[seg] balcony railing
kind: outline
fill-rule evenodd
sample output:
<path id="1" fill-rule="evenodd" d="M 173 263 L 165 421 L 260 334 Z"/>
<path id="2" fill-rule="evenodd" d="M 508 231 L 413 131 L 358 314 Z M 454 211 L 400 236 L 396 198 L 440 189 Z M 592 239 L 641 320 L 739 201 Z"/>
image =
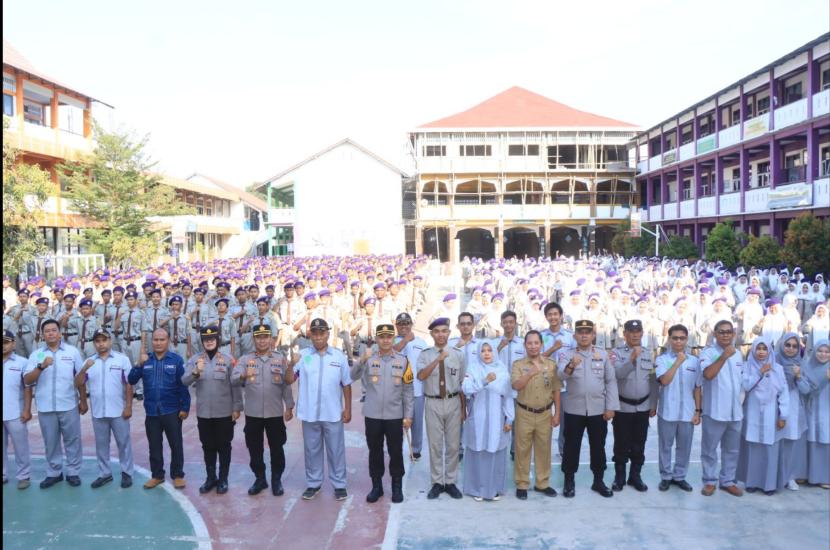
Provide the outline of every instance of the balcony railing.
<path id="1" fill-rule="evenodd" d="M 830 158 L 822 160 L 820 164 L 819 171 L 819 177 L 826 177 L 830 176 Z"/>
<path id="2" fill-rule="evenodd" d="M 806 181 L 806 166 L 796 166 L 782 169 L 780 173 L 780 184 L 786 184 Z"/>
<path id="3" fill-rule="evenodd" d="M 740 190 L 740 177 L 736 178 L 724 179 L 723 186 L 723 192 L 724 194 L 736 192 Z"/>
<path id="4" fill-rule="evenodd" d="M 762 188 L 769 187 L 770 183 L 770 172 L 764 172 L 756 175 L 752 175 L 749 182 L 749 189 Z"/>

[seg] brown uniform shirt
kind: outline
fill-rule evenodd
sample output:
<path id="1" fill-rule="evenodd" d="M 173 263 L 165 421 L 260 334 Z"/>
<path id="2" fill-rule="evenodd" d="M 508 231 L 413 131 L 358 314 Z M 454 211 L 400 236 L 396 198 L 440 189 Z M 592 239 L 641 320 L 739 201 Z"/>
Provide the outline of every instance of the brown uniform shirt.
<path id="1" fill-rule="evenodd" d="M 558 375 L 556 362 L 548 358 L 541 357 L 542 365 L 542 372 L 531 378 L 526 386 L 518 392 L 517 401 L 529 408 L 538 409 L 546 407 L 553 401 L 553 394 L 561 389 L 562 385 Z M 534 368 L 530 358 L 522 358 L 514 362 L 511 371 L 511 383 L 513 383 Z"/>

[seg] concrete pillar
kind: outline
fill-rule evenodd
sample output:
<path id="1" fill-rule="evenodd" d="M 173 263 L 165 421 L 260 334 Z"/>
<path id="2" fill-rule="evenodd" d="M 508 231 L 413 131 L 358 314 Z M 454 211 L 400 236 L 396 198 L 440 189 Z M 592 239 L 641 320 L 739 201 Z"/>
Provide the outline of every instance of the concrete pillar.
<path id="1" fill-rule="evenodd" d="M 774 68 L 770 68 L 769 73 L 769 94 L 770 98 L 769 109 L 769 132 L 771 133 L 774 129 L 774 112 L 777 105 L 777 89 L 774 72 Z"/>
<path id="2" fill-rule="evenodd" d="M 715 160 L 715 176 L 713 184 L 714 185 L 715 207 L 716 216 L 720 216 L 720 202 L 719 200 L 723 183 L 723 162 L 721 157 L 716 153 Z"/>
<path id="3" fill-rule="evenodd" d="M 17 72 L 15 76 L 16 83 L 15 98 L 15 115 L 18 119 L 18 123 L 21 132 L 24 119 L 24 103 L 23 99 L 24 95 L 24 80 L 21 73 Z"/>
<path id="4" fill-rule="evenodd" d="M 449 249 L 448 252 L 449 252 L 448 256 L 450 263 L 455 264 L 460 260 L 457 253 L 456 239 L 458 231 L 455 224 L 450 224 L 448 228 L 448 241 L 447 245 Z"/>
<path id="5" fill-rule="evenodd" d="M 739 183 L 740 187 L 740 209 L 741 213 L 745 212 L 745 195 L 749 180 L 748 176 L 749 168 L 749 152 L 741 145 L 739 157 L 740 161 Z"/>
<path id="6" fill-rule="evenodd" d="M 415 249 L 416 255 L 423 255 L 423 228 L 419 221 L 416 225 L 416 234 Z"/>
<path id="7" fill-rule="evenodd" d="M 91 104 L 91 100 L 87 100 L 85 107 L 83 111 L 83 135 L 87 138 L 91 137 L 92 133 L 92 125 Z"/>
<path id="8" fill-rule="evenodd" d="M 773 136 L 770 142 L 770 189 L 775 189 L 777 181 L 781 180 L 781 156 L 780 145 Z M 770 119 L 772 119 L 771 115 Z"/>
<path id="9" fill-rule="evenodd" d="M 497 255 L 498 258 L 504 258 L 504 233 L 505 229 L 503 220 L 500 218 L 498 226 L 498 238 L 496 239 Z"/>
<path id="10" fill-rule="evenodd" d="M 53 90 L 53 93 L 50 104 L 50 124 L 51 128 L 57 130 L 59 126 L 59 109 L 58 94 L 56 90 Z"/>
<path id="11" fill-rule="evenodd" d="M 811 127 L 807 127 L 807 140 L 806 144 L 807 152 L 806 175 L 806 184 L 812 184 L 815 176 L 816 176 L 819 170 L 820 163 L 818 141 L 816 131 Z M 807 102 L 811 106 L 811 100 Z"/>

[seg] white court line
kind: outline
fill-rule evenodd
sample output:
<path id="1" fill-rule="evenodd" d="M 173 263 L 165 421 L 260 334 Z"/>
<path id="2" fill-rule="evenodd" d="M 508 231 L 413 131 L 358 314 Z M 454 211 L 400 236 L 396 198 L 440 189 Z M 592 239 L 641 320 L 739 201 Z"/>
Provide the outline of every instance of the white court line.
<path id="1" fill-rule="evenodd" d="M 195 532 L 195 537 L 169 537 L 173 540 L 192 540 L 198 543 L 199 550 L 212 550 L 212 542 L 207 528 L 200 514 L 195 507 L 186 496 L 173 487 L 168 483 L 162 483 L 161 486 L 179 505 L 188 517 Z M 153 477 L 150 471 L 140 465 L 134 464 L 134 469 L 149 478 Z M 45 455 L 36 455 L 32 454 L 30 458 L 46 460 Z M 87 460 L 97 461 L 97 457 L 83 456 L 82 459 Z M 112 457 L 110 461 L 120 465 L 119 458 Z M 107 535 L 101 535 L 103 538 Z"/>

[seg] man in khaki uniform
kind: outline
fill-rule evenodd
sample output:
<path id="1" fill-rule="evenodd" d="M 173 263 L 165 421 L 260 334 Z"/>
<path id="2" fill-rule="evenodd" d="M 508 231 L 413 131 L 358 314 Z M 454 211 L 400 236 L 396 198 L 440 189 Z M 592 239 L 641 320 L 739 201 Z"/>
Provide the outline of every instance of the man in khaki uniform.
<path id="1" fill-rule="evenodd" d="M 462 494 L 455 484 L 457 478 L 460 446 L 461 427 L 465 414 L 465 406 L 464 397 L 460 390 L 464 377 L 464 359 L 461 352 L 448 345 L 450 330 L 449 318 L 443 317 L 435 320 L 428 326 L 435 345 L 421 352 L 417 365 L 417 378 L 423 382 L 423 387 L 425 398 L 425 416 L 430 455 L 430 465 L 432 486 L 427 496 L 428 499 L 435 499 L 443 492 L 447 492 L 452 498 L 461 499 Z"/>
<path id="2" fill-rule="evenodd" d="M 514 476 L 517 488 L 516 497 L 522 500 L 527 499 L 527 491 L 529 484 L 531 445 L 533 449 L 536 473 L 536 481 L 534 490 L 553 498 L 558 494 L 549 484 L 551 469 L 551 448 L 552 428 L 558 426 L 560 421 L 560 395 L 561 383 L 558 376 L 556 362 L 541 354 L 543 343 L 541 334 L 535 330 L 530 330 L 525 336 L 526 357 L 515 361 L 511 369 L 512 388 L 518 392 L 516 401 Z"/>

